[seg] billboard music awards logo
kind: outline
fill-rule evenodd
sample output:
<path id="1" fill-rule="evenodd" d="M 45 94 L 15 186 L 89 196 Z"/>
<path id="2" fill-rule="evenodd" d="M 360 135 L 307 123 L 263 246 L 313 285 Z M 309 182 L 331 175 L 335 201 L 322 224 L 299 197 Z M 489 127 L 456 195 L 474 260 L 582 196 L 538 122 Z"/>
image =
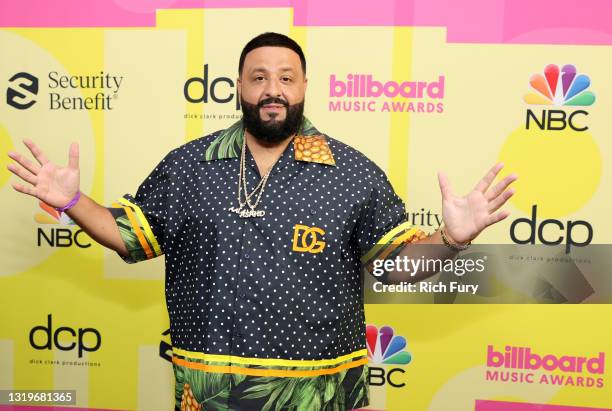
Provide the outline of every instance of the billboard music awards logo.
<path id="1" fill-rule="evenodd" d="M 544 69 L 543 74 L 539 73 L 532 75 L 529 82 L 532 91 L 525 95 L 524 100 L 527 104 L 543 106 L 554 106 L 566 108 L 591 106 L 596 100 L 594 93 L 588 89 L 592 83 L 587 75 L 577 73 L 576 67 L 568 63 L 561 68 L 554 64 L 549 64 Z M 569 111 L 558 109 L 543 109 L 539 114 L 532 110 L 527 108 L 525 128 L 529 130 L 532 125 L 542 130 L 564 130 L 567 126 L 576 131 L 584 131 L 588 130 L 584 117 L 588 116 L 588 112 L 583 109 Z"/>
<path id="2" fill-rule="evenodd" d="M 40 201 L 39 205 L 42 212 L 37 213 L 34 218 L 37 223 L 45 225 L 59 225 L 65 227 L 51 227 L 47 229 L 43 226 L 37 228 L 37 244 L 40 248 L 45 242 L 47 246 L 54 247 L 68 247 L 75 245 L 81 248 L 87 248 L 91 246 L 91 243 L 86 242 L 80 236 L 85 232 L 80 229 L 74 231 L 67 227 L 76 226 L 73 220 L 67 214 L 59 212 L 44 202 Z"/>
<path id="3" fill-rule="evenodd" d="M 87 110 L 112 110 L 125 77 L 110 74 L 103 71 L 93 74 L 76 75 L 61 73 L 57 71 L 52 71 L 47 74 L 48 106 L 49 110 Z M 20 110 L 26 110 L 33 106 L 37 101 L 36 97 L 39 93 L 39 78 L 28 72 L 18 72 L 10 78 L 6 94 L 6 103 L 13 108 Z M 84 90 L 93 95 L 84 96 Z"/>
<path id="4" fill-rule="evenodd" d="M 401 374 L 405 374 L 405 369 L 391 366 L 407 366 L 412 360 L 412 356 L 410 352 L 404 351 L 407 347 L 407 342 L 405 337 L 398 335 L 394 335 L 394 331 L 392 327 L 388 326 L 384 326 L 379 329 L 373 325 L 366 326 L 366 339 L 369 362 L 369 385 L 378 386 L 388 384 L 396 388 L 400 388 L 406 385 L 401 379 Z M 375 365 L 380 365 L 385 367 L 378 367 Z"/>
<path id="5" fill-rule="evenodd" d="M 606 355 L 603 351 L 594 356 L 583 356 L 546 354 L 537 352 L 533 348 L 525 347 L 506 346 L 502 349 L 497 349 L 492 345 L 487 346 L 485 381 L 511 383 L 535 384 L 590 388 L 604 388 L 605 359 Z"/>
<path id="6" fill-rule="evenodd" d="M 399 82 L 391 80 L 386 81 L 377 79 L 371 74 L 349 74 L 344 78 L 331 74 L 329 84 L 329 96 L 328 111 L 333 112 L 397 112 L 420 113 L 443 113 L 444 109 L 443 101 L 445 90 L 445 76 L 439 75 L 437 79 L 432 81 L 403 81 Z"/>

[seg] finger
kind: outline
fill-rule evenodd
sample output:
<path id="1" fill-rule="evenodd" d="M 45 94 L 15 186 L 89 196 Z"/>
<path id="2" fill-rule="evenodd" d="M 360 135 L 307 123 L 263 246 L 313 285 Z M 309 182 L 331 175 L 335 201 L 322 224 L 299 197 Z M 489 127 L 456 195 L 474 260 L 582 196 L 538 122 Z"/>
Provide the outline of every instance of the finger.
<path id="1" fill-rule="evenodd" d="M 479 191 L 484 194 L 499 172 L 503 167 L 503 163 L 496 163 L 478 183 L 473 190 Z"/>
<path id="2" fill-rule="evenodd" d="M 449 182 L 447 177 L 444 173 L 440 172 L 438 172 L 438 179 L 441 192 L 444 199 L 451 197 L 453 194 L 452 189 Z"/>
<path id="3" fill-rule="evenodd" d="M 485 198 L 490 201 L 493 200 L 500 194 L 512 183 L 517 180 L 518 176 L 515 174 L 511 174 L 503 179 L 490 190 L 487 191 Z"/>
<path id="4" fill-rule="evenodd" d="M 489 226 L 503 220 L 503 219 L 507 218 L 510 214 L 510 212 L 506 210 L 504 210 L 492 215 L 490 215 L 487 221 L 486 225 Z"/>
<path id="5" fill-rule="evenodd" d="M 37 165 L 32 162 L 24 156 L 16 152 L 10 152 L 9 151 L 8 156 L 14 160 L 22 166 L 33 174 L 37 176 L 40 169 L 40 166 Z"/>
<path id="6" fill-rule="evenodd" d="M 8 170 L 25 181 L 33 185 L 36 185 L 37 181 L 36 176 L 35 176 L 30 172 L 22 168 L 21 168 L 14 164 L 8 164 L 7 166 Z"/>
<path id="7" fill-rule="evenodd" d="M 489 213 L 492 213 L 496 211 L 507 202 L 507 200 L 516 192 L 512 189 L 508 189 L 489 203 Z"/>
<path id="8" fill-rule="evenodd" d="M 12 184 L 12 186 L 15 190 L 25 194 L 30 195 L 34 197 L 36 197 L 33 187 L 21 185 L 22 184 Z"/>
<path id="9" fill-rule="evenodd" d="M 69 160 L 68 167 L 74 169 L 78 169 L 79 167 L 79 148 L 78 143 L 72 143 L 69 149 Z"/>
<path id="10" fill-rule="evenodd" d="M 49 161 L 42 151 L 41 151 L 39 147 L 34 144 L 31 140 L 25 138 L 24 143 L 28 148 L 39 163 L 42 165 L 46 164 Z"/>

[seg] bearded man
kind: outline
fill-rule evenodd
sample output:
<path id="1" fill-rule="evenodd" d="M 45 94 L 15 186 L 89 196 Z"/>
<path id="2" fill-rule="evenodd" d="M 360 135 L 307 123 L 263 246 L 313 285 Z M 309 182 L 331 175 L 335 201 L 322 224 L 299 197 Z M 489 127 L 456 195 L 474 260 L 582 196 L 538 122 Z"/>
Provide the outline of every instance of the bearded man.
<path id="1" fill-rule="evenodd" d="M 517 178 L 513 174 L 490 187 L 503 165 L 497 163 L 466 197 L 454 195 L 444 174 L 438 174 L 442 198 L 443 227 L 428 236 L 408 223 L 404 204 L 392 188 L 384 172 L 360 152 L 320 132 L 303 114 L 307 82 L 305 57 L 298 43 L 280 33 L 263 33 L 247 43 L 239 59 L 237 87 L 244 117 L 228 128 L 194 140 L 170 152 L 143 182 L 134 197 L 128 194 L 106 208 L 79 191 L 78 144 L 70 145 L 68 167 L 53 165 L 32 141 L 25 141 L 37 164 L 14 152 L 8 154 L 15 162 L 8 168 L 28 184 L 12 184 L 17 191 L 34 196 L 70 216 L 93 239 L 116 252 L 129 264 L 165 255 L 165 293 L 170 322 L 176 389 L 176 410 L 258 410 L 262 409 L 347 410 L 369 405 L 362 270 L 377 259 L 415 254 L 413 244 L 443 244 L 437 257 L 446 258 L 465 248 L 483 229 L 507 217 L 509 212 L 498 210 L 514 192 L 507 187 Z M 420 280 L 434 273 L 422 272 L 415 276 L 396 271 L 385 273 L 379 280 L 389 283 Z"/>

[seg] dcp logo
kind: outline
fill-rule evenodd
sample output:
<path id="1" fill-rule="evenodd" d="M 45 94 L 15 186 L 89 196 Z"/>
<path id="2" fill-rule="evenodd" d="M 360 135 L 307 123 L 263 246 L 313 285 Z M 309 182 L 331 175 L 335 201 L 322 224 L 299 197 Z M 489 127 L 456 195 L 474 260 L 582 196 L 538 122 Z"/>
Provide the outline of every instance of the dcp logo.
<path id="1" fill-rule="evenodd" d="M 325 242 L 321 240 L 320 241 L 318 236 L 322 236 L 326 233 L 323 229 L 316 227 L 310 227 L 299 224 L 295 224 L 294 229 L 293 246 L 292 251 L 316 253 L 322 252 L 325 247 Z"/>
<path id="2" fill-rule="evenodd" d="M 37 102 L 33 97 L 33 96 L 37 95 L 39 87 L 38 78 L 26 72 L 19 72 L 11 77 L 8 81 L 12 84 L 7 89 L 6 100 L 7 104 L 17 109 L 23 110 L 29 108 Z"/>

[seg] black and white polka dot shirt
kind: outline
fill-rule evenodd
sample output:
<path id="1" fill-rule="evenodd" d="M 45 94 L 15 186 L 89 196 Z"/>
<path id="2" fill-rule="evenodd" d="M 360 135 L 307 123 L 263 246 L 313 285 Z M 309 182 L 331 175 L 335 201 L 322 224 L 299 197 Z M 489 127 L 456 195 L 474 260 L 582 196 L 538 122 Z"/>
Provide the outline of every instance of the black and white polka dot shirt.
<path id="1" fill-rule="evenodd" d="M 173 359 L 177 381 L 177 408 L 191 396 L 201 405 L 205 400 L 210 410 L 218 399 L 220 409 L 232 409 L 230 404 L 258 407 L 253 401 L 280 400 L 271 393 L 258 397 L 252 393 L 264 383 L 293 380 L 297 386 L 319 381 L 312 395 L 320 395 L 321 405 L 334 402 L 347 409 L 367 405 L 367 355 L 363 301 L 363 266 L 406 242 L 412 227 L 406 221 L 404 204 L 394 192 L 384 172 L 360 152 L 321 133 L 305 117 L 300 133 L 288 146 L 272 169 L 257 209 L 266 212 L 263 217 L 244 218 L 228 209 L 238 206 L 238 178 L 244 129 L 241 121 L 226 129 L 192 141 L 170 152 L 144 181 L 134 196 L 126 195 L 110 207 L 130 254 L 126 261 L 135 262 L 166 254 L 166 300 L 170 318 Z M 247 148 L 246 159 L 246 180 L 249 194 L 261 180 L 255 161 Z M 214 376 L 227 378 L 227 396 L 211 391 L 205 380 Z M 322 384 L 331 384 L 333 391 L 326 394 Z"/>

